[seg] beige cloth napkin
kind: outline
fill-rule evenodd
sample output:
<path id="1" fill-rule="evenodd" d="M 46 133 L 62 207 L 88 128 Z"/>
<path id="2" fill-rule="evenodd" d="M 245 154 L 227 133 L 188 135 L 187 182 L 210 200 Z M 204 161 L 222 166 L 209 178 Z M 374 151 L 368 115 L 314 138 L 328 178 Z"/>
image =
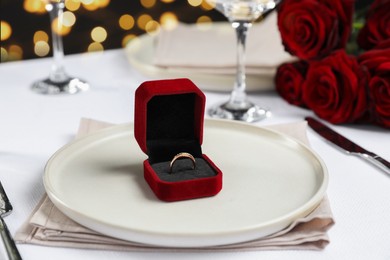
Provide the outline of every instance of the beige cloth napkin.
<path id="1" fill-rule="evenodd" d="M 297 220 L 285 229 L 267 237 L 256 240 L 230 245 L 200 248 L 165 248 L 125 241 L 103 235 L 84 227 L 70 219 L 57 209 L 45 193 L 45 195 L 32 213 L 30 217 L 15 234 L 15 241 L 19 243 L 26 243 L 50 246 L 82 248 L 113 250 L 142 251 L 216 251 L 261 250 L 294 249 L 305 249 L 316 250 L 324 248 L 329 242 L 327 231 L 334 223 L 333 218 L 328 199 L 325 197 L 317 208 L 307 216 Z M 308 142 L 306 136 L 306 121 L 297 123 L 281 125 L 269 127 L 275 130 L 286 133 L 306 143 Z M 103 128 L 109 126 L 110 124 L 89 119 L 82 119 L 77 137 L 80 137 L 84 135 Z"/>
<path id="2" fill-rule="evenodd" d="M 179 69 L 190 69 L 195 72 L 218 74 L 234 74 L 236 70 L 236 38 L 234 30 L 227 21 L 205 25 L 189 24 L 180 23 L 176 28 L 170 30 L 162 29 L 157 38 L 154 60 L 154 65 L 162 67 L 169 67 Z M 284 51 L 277 25 L 277 14 L 273 13 L 260 23 L 255 23 L 250 29 L 247 37 L 246 60 L 247 74 L 261 74 L 274 72 L 277 66 L 284 62 L 293 60 L 292 56 Z"/>

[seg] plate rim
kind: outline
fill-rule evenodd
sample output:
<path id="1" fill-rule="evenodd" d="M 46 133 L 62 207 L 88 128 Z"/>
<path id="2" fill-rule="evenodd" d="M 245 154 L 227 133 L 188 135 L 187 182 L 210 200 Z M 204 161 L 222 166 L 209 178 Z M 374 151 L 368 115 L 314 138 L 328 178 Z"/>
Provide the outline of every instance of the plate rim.
<path id="1" fill-rule="evenodd" d="M 175 247 L 186 247 L 191 248 L 209 246 L 219 246 L 248 241 L 252 239 L 258 239 L 263 237 L 255 237 L 254 233 L 258 233 L 260 229 L 272 225 L 283 222 L 284 227 L 277 230 L 275 232 L 282 230 L 292 223 L 294 220 L 307 215 L 318 206 L 326 195 L 329 179 L 328 169 L 320 156 L 308 145 L 280 131 L 264 127 L 236 121 L 230 121 L 219 119 L 209 119 L 208 117 L 205 121 L 205 128 L 207 124 L 233 124 L 244 128 L 248 127 L 255 130 L 267 132 L 299 145 L 315 158 L 321 167 L 322 178 L 322 182 L 320 186 L 312 196 L 301 206 L 277 218 L 243 229 L 225 230 L 207 234 L 190 232 L 192 234 L 176 233 L 166 233 L 162 232 L 154 233 L 144 229 L 134 228 L 129 229 L 111 223 L 107 223 L 83 213 L 76 211 L 60 199 L 50 184 L 50 175 L 48 171 L 51 165 L 62 152 L 70 147 L 97 137 L 100 135 L 105 136 L 113 131 L 117 134 L 124 134 L 128 133 L 133 134 L 133 122 L 109 126 L 105 128 L 73 140 L 60 148 L 51 156 L 45 165 L 43 179 L 44 187 L 47 194 L 55 206 L 64 214 L 74 221 L 95 231 L 115 238 L 122 239 L 130 242 L 141 243 L 152 246 Z M 84 222 L 79 219 L 75 220 L 73 215 L 79 215 L 85 218 L 90 219 L 106 226 L 110 226 L 115 231 L 106 232 L 96 229 L 94 223 L 90 225 Z M 251 239 L 231 239 L 235 232 L 239 237 L 243 231 L 247 233 L 252 233 Z M 138 236 L 140 240 L 127 239 L 129 233 L 131 237 Z M 178 236 L 183 241 L 177 241 Z M 118 235 L 112 233 L 122 233 Z M 122 128 L 127 130 L 121 131 Z M 154 242 L 157 240 L 161 242 Z M 214 241 L 218 240 L 221 242 Z M 197 240 L 202 239 L 202 241 Z"/>

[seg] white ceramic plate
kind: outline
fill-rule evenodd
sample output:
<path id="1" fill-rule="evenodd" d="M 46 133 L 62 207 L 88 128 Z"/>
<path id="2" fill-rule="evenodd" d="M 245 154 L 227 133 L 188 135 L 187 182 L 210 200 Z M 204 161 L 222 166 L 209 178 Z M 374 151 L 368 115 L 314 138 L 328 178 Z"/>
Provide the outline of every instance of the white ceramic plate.
<path id="1" fill-rule="evenodd" d="M 307 215 L 319 204 L 327 188 L 328 178 L 326 168 L 321 159 L 306 146 L 286 136 L 273 131 L 242 123 L 222 120 L 205 120 L 203 151 L 223 170 L 223 189 L 219 194 L 213 197 L 169 203 L 160 201 L 156 198 L 143 178 L 142 162 L 146 157 L 141 151 L 133 136 L 133 124 L 128 124 L 111 127 L 79 139 L 65 146 L 53 155 L 47 164 L 44 176 L 44 184 L 49 197 L 60 210 L 75 221 L 91 229 L 113 237 L 136 242 L 168 247 L 196 247 L 231 244 L 260 238 L 281 230 L 298 218 Z"/>
<path id="2" fill-rule="evenodd" d="M 233 90 L 235 78 L 235 74 L 218 74 L 202 73 L 192 70 L 189 68 L 168 68 L 155 66 L 153 62 L 153 57 L 155 52 L 156 36 L 145 34 L 133 40 L 128 43 L 125 48 L 125 52 L 128 60 L 131 65 L 145 75 L 151 78 L 161 79 L 180 78 L 190 78 L 197 86 L 203 90 L 224 92 Z M 265 71 L 261 74 L 247 74 L 246 82 L 248 91 L 257 91 L 274 90 L 274 76 L 276 71 L 276 67 L 275 70 Z M 231 25 L 227 24 L 225 25 L 215 25 L 213 26 L 223 28 Z"/>

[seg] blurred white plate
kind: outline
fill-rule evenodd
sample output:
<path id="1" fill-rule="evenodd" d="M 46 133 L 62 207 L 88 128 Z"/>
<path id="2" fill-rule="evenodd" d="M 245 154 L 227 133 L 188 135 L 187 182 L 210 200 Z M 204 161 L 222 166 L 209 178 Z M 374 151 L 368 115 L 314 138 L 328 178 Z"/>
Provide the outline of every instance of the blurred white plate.
<path id="1" fill-rule="evenodd" d="M 270 130 L 242 123 L 222 120 L 205 120 L 203 151 L 223 170 L 223 189 L 219 194 L 213 197 L 169 203 L 158 200 L 144 180 L 142 163 L 145 158 L 134 138 L 132 124 L 114 126 L 76 140 L 57 151 L 47 163 L 44 176 L 44 184 L 48 195 L 55 205 L 65 214 L 77 222 L 97 232 L 121 239 L 154 245 L 170 247 L 196 247 L 231 244 L 260 238 L 283 229 L 295 220 L 308 214 L 320 203 L 326 191 L 328 180 L 327 170 L 323 162 L 311 149 L 289 137 Z"/>
<path id="2" fill-rule="evenodd" d="M 157 36 L 153 36 L 148 34 L 144 34 L 130 41 L 125 48 L 125 52 L 128 60 L 131 65 L 145 75 L 153 79 L 188 78 L 192 80 L 197 86 L 203 90 L 216 91 L 232 91 L 235 79 L 235 74 L 218 74 L 204 73 L 188 68 L 177 68 L 162 67 L 154 65 L 153 59 L 155 52 L 156 40 Z M 248 91 L 255 91 L 274 90 L 274 76 L 277 68 L 274 69 L 266 70 L 258 74 L 247 74 L 246 82 Z M 218 30 L 226 30 L 226 28 L 231 26 L 227 23 L 214 23 L 213 26 Z"/>

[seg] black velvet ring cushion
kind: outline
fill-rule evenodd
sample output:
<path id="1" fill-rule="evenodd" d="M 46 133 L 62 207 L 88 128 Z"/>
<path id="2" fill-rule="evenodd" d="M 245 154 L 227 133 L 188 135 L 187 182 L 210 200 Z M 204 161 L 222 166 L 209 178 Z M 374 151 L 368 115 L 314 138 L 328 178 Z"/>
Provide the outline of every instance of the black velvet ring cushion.
<path id="1" fill-rule="evenodd" d="M 151 98 L 147 105 L 147 146 L 149 158 L 149 163 L 161 180 L 171 182 L 201 178 L 214 176 L 217 174 L 207 161 L 203 159 L 201 145 L 197 135 L 197 129 L 195 125 L 197 115 L 194 111 L 199 111 L 194 107 L 199 103 L 195 101 L 198 96 L 194 93 L 187 93 L 175 95 L 157 95 Z M 172 173 L 170 173 L 170 163 L 174 156 L 182 152 L 186 152 L 195 157 L 196 165 L 194 170 L 191 169 L 193 163 L 188 159 L 180 159 L 175 162 Z"/>
<path id="2" fill-rule="evenodd" d="M 186 180 L 190 180 L 200 178 L 211 177 L 217 175 L 213 168 L 211 168 L 207 161 L 202 158 L 195 158 L 195 169 L 193 169 L 192 161 L 188 158 L 184 158 L 176 161 L 172 168 L 172 173 L 170 170 L 170 162 L 164 162 L 156 163 L 151 165 L 154 170 L 161 180 L 169 182 L 174 182 Z"/>

